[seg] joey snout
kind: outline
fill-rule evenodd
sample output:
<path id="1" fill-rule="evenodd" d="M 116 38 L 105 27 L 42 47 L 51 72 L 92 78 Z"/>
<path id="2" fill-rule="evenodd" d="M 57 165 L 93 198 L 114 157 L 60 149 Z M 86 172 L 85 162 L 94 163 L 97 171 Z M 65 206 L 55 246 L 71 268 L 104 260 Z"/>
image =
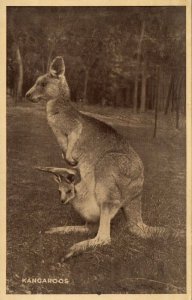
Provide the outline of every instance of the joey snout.
<path id="1" fill-rule="evenodd" d="M 68 188 L 64 190 L 65 189 L 60 189 L 59 192 L 60 196 L 60 200 L 62 204 L 66 204 L 70 202 L 75 197 L 76 193 L 74 186 L 70 187 L 68 187 Z"/>

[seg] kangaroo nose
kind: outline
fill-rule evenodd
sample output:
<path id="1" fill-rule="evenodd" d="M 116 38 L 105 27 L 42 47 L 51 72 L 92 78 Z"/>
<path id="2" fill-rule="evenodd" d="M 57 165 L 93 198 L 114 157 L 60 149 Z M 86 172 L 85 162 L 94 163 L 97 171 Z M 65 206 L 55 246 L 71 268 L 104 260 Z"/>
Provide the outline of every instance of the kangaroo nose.
<path id="1" fill-rule="evenodd" d="M 28 91 L 25 95 L 26 100 L 27 99 L 30 99 L 31 95 Z"/>
<path id="2" fill-rule="evenodd" d="M 67 199 L 61 199 L 61 203 L 64 204 L 68 203 L 67 202 Z"/>
<path id="3" fill-rule="evenodd" d="M 62 195 L 60 190 L 59 189 L 60 200 L 62 204 L 65 203 L 65 199 Z"/>

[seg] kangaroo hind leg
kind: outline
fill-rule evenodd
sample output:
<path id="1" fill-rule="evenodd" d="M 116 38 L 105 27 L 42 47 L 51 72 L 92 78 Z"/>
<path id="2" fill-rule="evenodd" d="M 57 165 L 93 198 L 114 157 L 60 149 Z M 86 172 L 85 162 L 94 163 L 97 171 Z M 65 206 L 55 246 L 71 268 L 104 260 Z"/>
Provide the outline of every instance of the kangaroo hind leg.
<path id="1" fill-rule="evenodd" d="M 65 257 L 66 259 L 78 253 L 86 250 L 86 249 L 95 247 L 103 245 L 110 244 L 111 240 L 110 233 L 110 226 L 112 218 L 116 215 L 121 206 L 121 202 L 118 200 L 114 200 L 114 196 L 119 196 L 119 194 L 117 193 L 111 193 L 111 190 L 106 189 L 105 183 L 103 181 L 102 184 L 97 184 L 96 191 L 96 193 L 98 201 L 100 208 L 100 215 L 99 228 L 97 234 L 94 238 L 77 243 L 70 248 L 69 251 Z"/>
<path id="2" fill-rule="evenodd" d="M 138 236 L 139 237 L 146 239 L 147 238 L 152 238 L 154 235 L 160 228 L 156 227 L 149 226 L 144 223 L 142 219 L 141 204 L 141 199 L 142 195 L 140 190 L 137 195 L 132 198 L 130 197 L 123 207 L 124 212 L 128 223 L 128 225 L 130 232 Z"/>
<path id="3" fill-rule="evenodd" d="M 183 230 L 177 230 L 173 228 L 168 228 L 161 226 L 149 226 L 143 222 L 141 212 L 141 192 L 140 194 L 136 196 L 136 197 L 129 200 L 123 207 L 124 212 L 127 219 L 128 225 L 130 232 L 138 236 L 139 237 L 146 239 L 151 238 L 149 239 L 161 238 L 166 239 L 170 237 L 175 238 L 183 238 L 185 234 Z"/>

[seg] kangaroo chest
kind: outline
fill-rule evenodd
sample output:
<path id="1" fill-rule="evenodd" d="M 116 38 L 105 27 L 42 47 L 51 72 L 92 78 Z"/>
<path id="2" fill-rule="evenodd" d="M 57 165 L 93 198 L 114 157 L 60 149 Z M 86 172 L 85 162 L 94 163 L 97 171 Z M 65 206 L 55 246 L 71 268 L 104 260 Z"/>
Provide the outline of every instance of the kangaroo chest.
<path id="1" fill-rule="evenodd" d="M 66 106 L 65 108 L 62 104 L 62 107 L 58 107 L 58 104 L 56 100 L 50 100 L 47 104 L 47 117 L 48 123 L 53 130 L 53 131 L 57 130 L 61 130 L 60 131 L 63 135 L 68 134 L 75 129 L 78 125 L 78 113 L 70 106 Z"/>

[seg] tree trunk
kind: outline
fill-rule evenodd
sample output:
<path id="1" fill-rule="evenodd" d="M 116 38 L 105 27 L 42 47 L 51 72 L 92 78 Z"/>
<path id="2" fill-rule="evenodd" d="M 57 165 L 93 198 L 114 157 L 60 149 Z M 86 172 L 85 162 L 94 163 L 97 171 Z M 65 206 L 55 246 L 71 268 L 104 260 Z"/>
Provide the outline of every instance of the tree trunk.
<path id="1" fill-rule="evenodd" d="M 158 116 L 158 112 L 159 96 L 159 76 L 160 78 L 159 73 L 159 69 L 157 66 L 156 77 L 156 91 L 155 95 L 156 93 L 155 98 L 155 120 L 154 131 L 153 138 L 155 138 L 157 134 L 157 126 Z"/>
<path id="2" fill-rule="evenodd" d="M 125 98 L 126 106 L 127 107 L 129 107 L 130 93 L 130 86 L 128 83 L 128 85 L 125 92 L 125 97 L 126 99 Z"/>
<path id="3" fill-rule="evenodd" d="M 136 67 L 135 74 L 134 90 L 133 107 L 133 112 L 136 113 L 137 113 L 138 94 L 138 90 L 139 74 L 139 70 L 141 58 L 141 50 L 142 42 L 144 35 L 145 28 L 145 24 L 146 23 L 142 22 L 141 31 L 140 37 L 138 42 L 137 53 Z"/>
<path id="4" fill-rule="evenodd" d="M 138 95 L 138 73 L 136 77 L 135 78 L 134 87 L 134 91 L 133 106 L 133 112 L 136 113 L 137 113 L 137 109 Z"/>
<path id="5" fill-rule="evenodd" d="M 154 109 L 154 105 L 155 93 L 155 85 L 154 78 L 151 82 L 151 94 L 150 107 L 149 108 L 153 110 Z"/>
<path id="6" fill-rule="evenodd" d="M 176 97 L 177 97 L 175 89 L 176 89 L 177 83 L 178 82 L 175 83 L 174 81 L 173 85 L 171 99 L 171 113 L 174 112 L 175 108 Z"/>
<path id="7" fill-rule="evenodd" d="M 20 49 L 18 44 L 16 44 L 16 59 L 18 67 L 18 74 L 16 90 L 16 103 L 20 101 L 22 98 L 23 79 L 23 65 L 21 56 Z"/>
<path id="8" fill-rule="evenodd" d="M 184 77 L 181 74 L 180 82 L 178 79 L 178 85 L 176 95 L 176 129 L 179 129 L 179 125 L 180 109 L 180 105 L 181 93 L 182 85 Z"/>
<path id="9" fill-rule="evenodd" d="M 44 74 L 46 72 L 45 69 L 45 60 L 43 56 L 42 55 L 42 60 L 41 58 L 42 64 L 42 73 Z"/>
<path id="10" fill-rule="evenodd" d="M 164 114 L 165 112 L 165 116 L 168 112 L 169 107 L 171 100 L 171 96 L 174 96 L 172 95 L 173 93 L 173 86 L 174 80 L 173 76 L 171 76 L 169 88 L 167 97 L 166 101 L 165 110 Z"/>
<path id="11" fill-rule="evenodd" d="M 84 84 L 83 97 L 83 101 L 84 103 L 88 103 L 87 96 L 87 92 L 88 82 L 89 76 L 89 72 L 88 68 L 85 68 L 85 73 Z"/>
<path id="12" fill-rule="evenodd" d="M 142 75 L 141 91 L 141 99 L 140 110 L 141 114 L 143 112 L 145 112 L 146 106 L 146 85 L 147 79 L 146 68 L 146 64 L 144 61 Z"/>
<path id="13" fill-rule="evenodd" d="M 177 74 L 174 78 L 173 86 L 172 95 L 172 103 L 171 112 L 177 111 L 177 104 L 178 90 L 180 82 L 179 74 L 178 76 Z"/>

